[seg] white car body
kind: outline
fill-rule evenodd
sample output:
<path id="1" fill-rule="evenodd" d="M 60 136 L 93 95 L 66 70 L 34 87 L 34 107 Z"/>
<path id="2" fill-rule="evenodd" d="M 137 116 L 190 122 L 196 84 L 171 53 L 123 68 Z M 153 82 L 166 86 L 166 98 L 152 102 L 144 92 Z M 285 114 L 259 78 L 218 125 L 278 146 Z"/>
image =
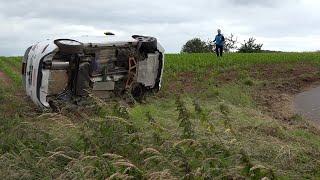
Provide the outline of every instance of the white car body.
<path id="1" fill-rule="evenodd" d="M 50 80 L 53 70 L 45 67 L 44 63 L 53 65 L 54 63 L 67 65 L 71 66 L 71 62 L 70 58 L 74 56 L 67 53 L 60 53 L 61 49 L 57 45 L 55 40 L 47 40 L 38 43 L 28 48 L 23 59 L 23 70 L 22 70 L 26 93 L 32 100 L 37 105 L 42 108 L 49 108 L 50 104 L 48 101 Z M 83 43 L 84 52 L 81 56 L 79 53 L 78 65 L 78 69 L 72 71 L 76 71 L 77 76 L 74 77 L 78 78 L 79 64 L 84 62 L 93 66 L 91 61 L 98 61 L 102 59 L 101 52 L 111 52 L 110 55 L 106 54 L 105 56 L 112 56 L 113 60 L 106 60 L 109 64 L 105 64 L 105 69 L 109 68 L 116 74 L 110 75 L 106 75 L 106 74 L 90 78 L 93 83 L 99 84 L 96 89 L 102 88 L 102 92 L 108 92 L 104 89 L 115 91 L 114 86 L 121 79 L 128 79 L 126 83 L 128 87 L 128 82 L 131 77 L 128 75 L 122 74 L 117 72 L 117 68 L 114 64 L 120 63 L 115 58 L 120 58 L 119 53 L 128 54 L 130 53 L 132 48 L 136 48 L 137 53 L 141 45 L 139 39 L 129 38 L 124 40 L 120 39 L 115 36 L 107 36 L 105 37 L 87 37 L 73 38 L 72 40 Z M 143 51 L 141 54 L 146 54 L 144 59 L 133 58 L 134 62 L 137 61 L 135 65 L 137 66 L 134 70 L 135 76 L 131 79 L 137 83 L 142 84 L 144 88 L 150 90 L 155 89 L 160 90 L 164 63 L 164 49 L 157 41 L 156 48 L 153 52 L 144 53 Z M 125 64 L 120 68 L 125 69 L 130 64 L 122 60 L 121 62 Z M 61 40 L 61 42 L 71 45 L 73 42 L 67 40 L 65 41 Z M 63 56 L 69 57 L 63 60 Z M 132 73 L 128 68 L 128 74 Z M 112 68 L 107 66 L 111 64 Z M 65 71 L 67 72 L 71 71 L 70 69 Z M 73 81 L 78 81 L 78 79 L 74 79 Z M 113 58 L 113 50 L 115 54 Z M 139 57 L 141 55 L 133 55 Z M 88 62 L 84 60 L 91 60 Z M 91 53 L 86 53 L 86 51 Z M 60 60 L 53 59 L 55 58 Z"/>

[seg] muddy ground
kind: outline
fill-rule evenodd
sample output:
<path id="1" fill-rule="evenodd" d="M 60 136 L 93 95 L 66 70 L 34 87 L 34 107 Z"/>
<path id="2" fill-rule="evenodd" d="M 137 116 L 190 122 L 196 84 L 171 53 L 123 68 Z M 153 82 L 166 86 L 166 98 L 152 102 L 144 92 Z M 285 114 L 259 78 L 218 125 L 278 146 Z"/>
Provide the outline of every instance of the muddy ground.
<path id="1" fill-rule="evenodd" d="M 260 65 L 253 68 L 255 69 L 251 69 L 251 77 L 262 82 L 261 84 L 255 87 L 252 94 L 256 102 L 261 108 L 263 111 L 267 112 L 271 115 L 277 119 L 285 120 L 290 121 L 295 114 L 293 104 L 294 97 L 298 94 L 306 90 L 319 84 L 320 78 L 319 70 L 314 64 L 310 63 L 297 63 L 291 66 L 284 63 L 277 66 L 269 65 Z"/>

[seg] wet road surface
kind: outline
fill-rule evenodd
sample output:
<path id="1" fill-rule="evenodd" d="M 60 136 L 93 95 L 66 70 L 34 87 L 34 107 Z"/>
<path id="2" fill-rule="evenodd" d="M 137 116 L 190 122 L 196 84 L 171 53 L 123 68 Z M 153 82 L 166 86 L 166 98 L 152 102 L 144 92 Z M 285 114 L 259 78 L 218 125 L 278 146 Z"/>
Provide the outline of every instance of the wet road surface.
<path id="1" fill-rule="evenodd" d="M 295 98 L 294 104 L 296 112 L 301 115 L 309 119 L 314 121 L 318 124 L 320 124 L 320 87 L 318 87 L 309 90 L 297 95 Z"/>

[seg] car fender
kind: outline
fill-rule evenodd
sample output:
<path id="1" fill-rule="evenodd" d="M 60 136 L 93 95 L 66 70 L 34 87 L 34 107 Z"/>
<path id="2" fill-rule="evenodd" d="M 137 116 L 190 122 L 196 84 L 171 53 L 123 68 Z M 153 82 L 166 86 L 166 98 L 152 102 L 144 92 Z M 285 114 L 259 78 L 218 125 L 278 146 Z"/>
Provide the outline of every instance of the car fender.
<path id="1" fill-rule="evenodd" d="M 158 91 L 159 90 L 161 89 L 163 74 L 165 62 L 165 50 L 162 45 L 158 42 L 157 44 L 157 48 L 159 52 L 160 52 L 162 56 L 160 60 L 162 65 L 161 69 L 161 73 L 159 79 L 159 87 Z"/>
<path id="2" fill-rule="evenodd" d="M 26 70 L 26 92 L 28 96 L 30 96 L 33 102 L 42 107 L 49 107 L 49 105 L 47 101 L 46 103 L 46 98 L 48 86 L 49 75 L 49 71 L 42 68 L 42 63 L 45 58 L 52 58 L 54 54 L 58 51 L 58 47 L 53 43 L 53 41 L 48 40 L 46 41 L 40 42 L 32 46 L 28 55 L 27 65 Z"/>

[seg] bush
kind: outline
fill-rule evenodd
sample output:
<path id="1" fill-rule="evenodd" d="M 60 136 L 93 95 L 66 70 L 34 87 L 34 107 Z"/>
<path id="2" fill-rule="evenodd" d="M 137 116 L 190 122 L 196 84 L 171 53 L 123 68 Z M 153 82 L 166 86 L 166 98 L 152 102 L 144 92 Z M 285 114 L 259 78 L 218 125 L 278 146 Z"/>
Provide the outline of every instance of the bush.
<path id="1" fill-rule="evenodd" d="M 244 41 L 244 44 L 241 44 L 241 46 L 238 50 L 238 52 L 243 53 L 258 53 L 262 52 L 261 47 L 262 49 L 263 44 L 259 44 L 255 42 L 256 40 L 255 38 L 251 37 L 248 41 Z"/>
<path id="2" fill-rule="evenodd" d="M 181 51 L 181 52 L 186 53 L 205 53 L 214 52 L 215 50 L 215 44 L 214 42 L 209 40 L 207 41 L 203 41 L 199 38 L 196 38 L 189 40 L 183 47 Z M 237 49 L 237 42 L 238 44 L 237 38 L 232 34 L 229 35 L 231 36 L 225 36 L 225 40 L 224 49 L 225 52 L 231 52 L 236 49 Z"/>
<path id="3" fill-rule="evenodd" d="M 185 53 L 205 53 L 212 52 L 212 48 L 210 48 L 210 47 L 207 43 L 203 41 L 199 38 L 195 38 L 193 39 L 192 39 L 188 41 L 187 42 L 182 48 L 182 52 Z"/>

